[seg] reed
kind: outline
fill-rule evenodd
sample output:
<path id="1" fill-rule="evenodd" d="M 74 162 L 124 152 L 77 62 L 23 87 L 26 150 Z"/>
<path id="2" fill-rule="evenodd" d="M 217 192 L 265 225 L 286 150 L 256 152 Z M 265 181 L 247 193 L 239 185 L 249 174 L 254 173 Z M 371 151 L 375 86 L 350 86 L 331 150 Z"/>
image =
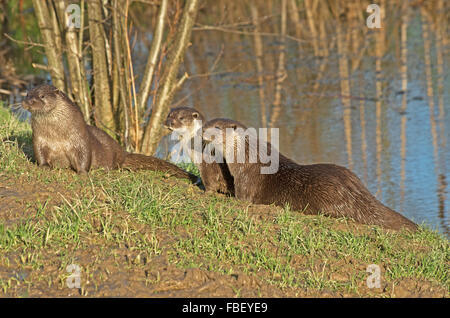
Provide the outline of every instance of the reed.
<path id="1" fill-rule="evenodd" d="M 343 26 L 338 16 L 336 16 L 337 23 L 336 33 L 337 31 L 337 41 L 339 60 L 339 71 L 341 94 L 341 100 L 343 107 L 343 116 L 345 137 L 347 154 L 348 165 L 350 169 L 353 169 L 352 135 L 351 112 L 351 102 L 350 98 L 351 94 L 350 87 L 350 79 L 348 62 L 347 55 L 347 40 L 344 34 Z"/>

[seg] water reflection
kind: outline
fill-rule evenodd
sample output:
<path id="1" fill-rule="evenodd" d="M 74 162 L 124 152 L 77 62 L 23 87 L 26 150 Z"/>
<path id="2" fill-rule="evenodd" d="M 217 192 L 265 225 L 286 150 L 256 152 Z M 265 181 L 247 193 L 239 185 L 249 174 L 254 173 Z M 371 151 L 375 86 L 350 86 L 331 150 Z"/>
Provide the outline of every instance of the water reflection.
<path id="1" fill-rule="evenodd" d="M 217 117 L 230 117 L 253 127 L 277 126 L 280 130 L 280 151 L 302 164 L 330 162 L 346 166 L 354 171 L 381 201 L 419 223 L 424 222 L 444 233 L 450 234 L 448 182 L 450 167 L 449 145 L 450 115 L 448 68 L 449 64 L 448 17 L 450 2 L 442 0 L 419 1 L 411 4 L 407 1 L 380 1 L 383 29 L 369 30 L 365 25 L 367 1 L 283 0 L 249 1 L 210 0 L 198 15 L 198 23 L 192 35 L 192 44 L 186 53 L 184 69 L 190 76 L 181 91 L 176 95 L 173 106 L 187 105 L 196 107 L 210 119 Z M 152 28 L 140 26 L 133 53 L 134 69 L 144 71 Z M 151 12 L 134 12 L 150 25 L 156 16 L 158 6 L 149 6 Z M 159 155 L 164 156 L 171 150 L 163 142 Z"/>
<path id="2" fill-rule="evenodd" d="M 220 74 L 190 79 L 175 100 L 183 100 L 183 105 L 195 106 L 210 118 L 231 117 L 255 128 L 271 124 L 280 128 L 280 147 L 282 152 L 300 163 L 333 162 L 351 168 L 383 202 L 419 223 L 424 222 L 448 234 L 449 204 L 447 184 L 450 159 L 446 152 L 448 148 L 449 114 L 448 45 L 445 41 L 448 36 L 444 16 L 445 10 L 433 12 L 404 5 L 393 15 L 385 17 L 385 28 L 371 31 L 366 28 L 363 14 L 329 15 L 328 19 L 308 20 L 308 10 L 315 2 L 305 1 L 305 20 L 289 12 L 288 34 L 309 39 L 302 42 L 279 39 L 248 31 L 243 34 L 230 32 L 197 30 L 193 33 L 192 44 L 186 62 L 186 69 L 190 74 L 207 73 L 222 48 L 224 52 L 216 67 Z M 275 18 L 267 19 L 268 11 L 257 2 L 251 2 L 247 17 L 259 33 L 281 33 L 283 27 L 281 14 Z M 287 77 L 280 82 L 280 69 L 284 66 Z M 302 28 L 310 30 L 316 35 L 303 34 Z M 280 65 L 281 55 L 285 53 L 284 65 Z M 297 3 L 288 0 L 288 9 Z M 442 7 L 445 1 L 437 1 Z"/>

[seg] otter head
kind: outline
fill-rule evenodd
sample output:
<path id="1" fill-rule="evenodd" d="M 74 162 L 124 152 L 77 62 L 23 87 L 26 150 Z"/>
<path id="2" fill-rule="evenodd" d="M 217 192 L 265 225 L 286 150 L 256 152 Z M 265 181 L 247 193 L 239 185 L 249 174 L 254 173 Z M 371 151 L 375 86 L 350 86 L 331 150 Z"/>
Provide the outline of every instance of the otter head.
<path id="1" fill-rule="evenodd" d="M 273 174 L 277 172 L 279 167 L 280 155 L 276 147 L 278 147 L 278 134 L 273 132 L 271 135 L 271 141 L 275 141 L 275 147 L 270 143 L 266 141 L 267 137 L 263 135 L 258 136 L 255 128 L 248 128 L 242 124 L 236 121 L 228 119 L 214 119 L 204 124 L 202 138 L 214 150 L 208 149 L 209 153 L 214 153 L 215 158 L 221 157 L 227 164 L 230 171 L 233 176 L 242 167 L 255 164 L 260 167 L 260 174 Z"/>
<path id="2" fill-rule="evenodd" d="M 193 137 L 198 130 L 201 129 L 204 118 L 202 114 L 194 108 L 184 107 L 172 108 L 166 119 L 164 126 L 170 130 L 179 134 L 186 137 Z"/>
<path id="3" fill-rule="evenodd" d="M 224 157 L 228 163 L 237 162 L 241 163 L 245 162 L 248 157 L 248 151 L 247 151 L 250 139 L 251 140 L 257 141 L 256 137 L 256 133 L 254 133 L 254 129 L 247 129 L 247 127 L 236 121 L 228 119 L 218 118 L 219 119 L 214 119 L 204 124 L 202 137 L 204 141 L 214 147 L 216 152 L 224 153 Z"/>
<path id="4" fill-rule="evenodd" d="M 49 112 L 54 109 L 58 104 L 54 101 L 59 98 L 63 93 L 53 86 L 44 84 L 36 87 L 29 91 L 25 99 L 22 103 L 23 108 L 29 111 L 33 114 L 38 113 L 44 113 Z"/>
<path id="5" fill-rule="evenodd" d="M 193 108 L 185 107 L 178 107 L 176 108 L 172 108 L 164 124 L 165 127 L 175 134 L 179 139 L 183 139 L 187 140 L 195 136 L 195 134 L 201 131 L 202 126 L 204 119 L 203 115 L 197 110 Z"/>

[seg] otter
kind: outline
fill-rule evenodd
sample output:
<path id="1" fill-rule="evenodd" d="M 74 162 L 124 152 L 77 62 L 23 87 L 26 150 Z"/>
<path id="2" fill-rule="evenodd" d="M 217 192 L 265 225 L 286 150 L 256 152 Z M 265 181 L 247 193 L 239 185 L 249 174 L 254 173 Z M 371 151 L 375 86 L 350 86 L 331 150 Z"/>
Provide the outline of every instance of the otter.
<path id="1" fill-rule="evenodd" d="M 332 217 L 348 217 L 359 223 L 380 226 L 387 229 L 399 230 L 403 228 L 413 231 L 417 230 L 417 225 L 405 217 L 384 205 L 373 196 L 356 175 L 347 168 L 333 164 L 324 163 L 307 165 L 301 165 L 286 157 L 268 142 L 259 140 L 255 143 L 250 143 L 248 134 L 242 132 L 248 128 L 236 121 L 227 119 L 215 119 L 203 124 L 203 131 L 210 129 L 216 129 L 224 138 L 203 137 L 206 141 L 212 143 L 225 159 L 232 153 L 235 159 L 240 155 L 236 153 L 240 149 L 245 149 L 244 160 L 239 161 L 230 159 L 225 162 L 234 180 L 235 196 L 239 199 L 258 204 L 284 206 L 289 205 L 290 209 L 302 211 L 307 214 L 322 214 Z M 260 155 L 256 160 L 250 161 L 249 150 L 256 145 L 257 150 L 279 156 L 278 170 L 271 174 L 261 174 L 261 168 L 268 166 L 260 160 Z"/>
<path id="2" fill-rule="evenodd" d="M 193 138 L 202 132 L 202 125 L 205 121 L 205 117 L 196 109 L 187 107 L 172 108 L 168 115 L 164 125 L 171 131 L 179 135 L 179 138 L 181 145 L 185 146 L 184 149 L 188 149 L 188 154 L 192 162 L 194 162 L 199 170 L 201 179 L 207 192 L 218 192 L 227 195 L 234 196 L 234 184 L 233 179 L 225 163 L 219 163 L 215 162 L 207 163 L 202 158 L 201 162 L 195 162 L 194 158 L 194 154 L 191 148 Z M 203 153 L 204 148 L 202 148 Z"/>
<path id="3" fill-rule="evenodd" d="M 171 163 L 154 157 L 129 153 L 123 150 L 117 141 L 116 141 L 101 129 L 86 124 L 79 107 L 68 98 L 62 91 L 51 85 L 44 84 L 36 87 L 29 91 L 25 99 L 22 103 L 23 108 L 31 112 L 32 141 L 35 156 L 38 166 L 47 167 L 71 168 L 79 174 L 85 174 L 92 169 L 99 168 L 104 168 L 108 170 L 122 168 L 130 170 L 144 169 L 165 172 L 172 176 L 188 179 L 195 183 L 197 177 L 184 171 Z"/>

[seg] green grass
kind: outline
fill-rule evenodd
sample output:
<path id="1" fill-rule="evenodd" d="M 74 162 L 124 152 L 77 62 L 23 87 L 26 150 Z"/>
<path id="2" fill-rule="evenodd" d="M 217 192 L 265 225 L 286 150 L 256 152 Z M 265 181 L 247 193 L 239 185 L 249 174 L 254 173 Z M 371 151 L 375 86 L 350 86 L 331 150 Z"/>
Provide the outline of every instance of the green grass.
<path id="1" fill-rule="evenodd" d="M 33 295 L 35 286 L 49 290 L 64 290 L 65 266 L 74 262 L 82 262 L 85 274 L 98 290 L 108 277 L 125 272 L 141 277 L 153 261 L 165 254 L 169 263 L 179 268 L 197 268 L 226 275 L 241 273 L 258 278 L 262 283 L 284 290 L 305 290 L 320 293 L 326 291 L 356 296 L 377 295 L 365 288 L 366 269 L 369 264 L 378 264 L 382 269 L 383 281 L 389 284 L 411 279 L 420 284 L 425 282 L 445 291 L 447 297 L 450 290 L 449 271 L 449 242 L 445 237 L 425 227 L 413 234 L 407 232 L 389 233 L 375 227 L 357 225 L 345 219 L 333 219 L 322 216 L 307 216 L 287 208 L 264 207 L 250 208 L 247 204 L 225 196 L 205 194 L 185 181 L 166 179 L 159 172 L 93 171 L 87 176 L 79 176 L 68 170 L 43 171 L 32 162 L 31 133 L 29 124 L 19 122 L 5 110 L 0 107 L 0 187 L 4 182 L 18 192 L 26 191 L 27 195 L 10 202 L 16 209 L 11 218 L 0 212 L 0 294 L 13 295 Z M 32 271 L 26 278 L 16 277 L 13 273 Z M 151 285 L 160 279 L 139 278 Z M 188 168 L 195 173 L 195 166 Z M 387 291 L 381 296 L 390 296 Z"/>

